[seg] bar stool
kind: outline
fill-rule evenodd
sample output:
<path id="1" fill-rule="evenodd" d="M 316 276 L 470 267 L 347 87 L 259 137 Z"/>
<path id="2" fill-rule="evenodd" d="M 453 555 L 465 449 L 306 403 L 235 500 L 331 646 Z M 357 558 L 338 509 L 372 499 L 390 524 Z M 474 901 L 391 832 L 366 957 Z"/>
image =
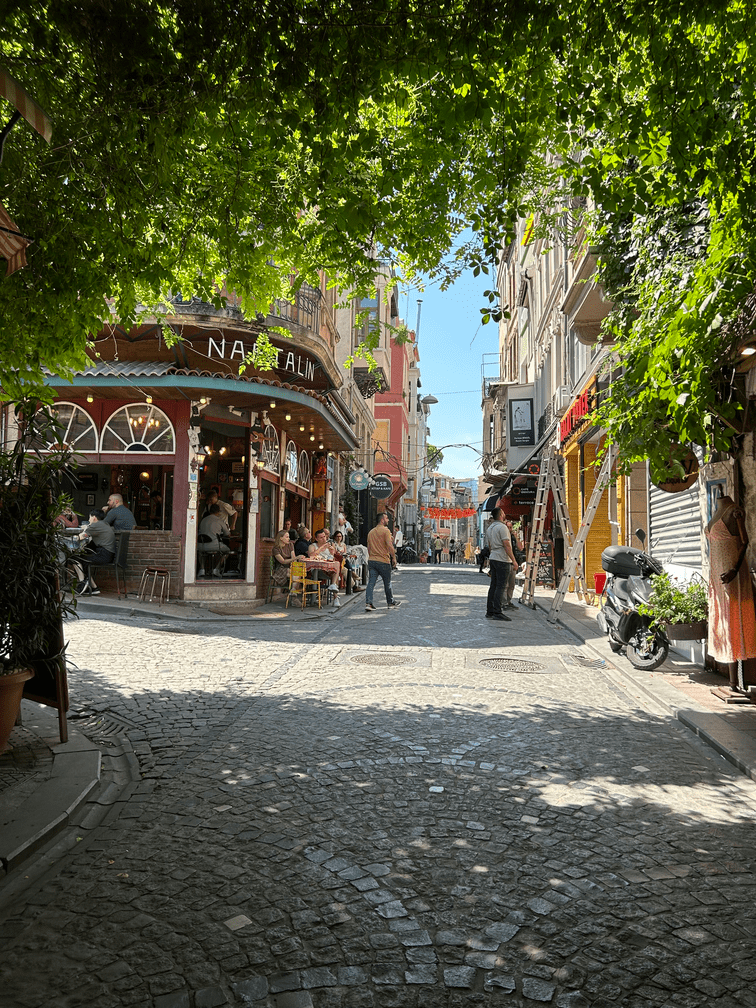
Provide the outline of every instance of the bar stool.
<path id="1" fill-rule="evenodd" d="M 161 577 L 161 582 L 159 598 L 159 605 L 162 606 L 164 593 L 165 591 L 165 600 L 169 600 L 171 574 L 167 569 L 156 567 L 148 567 L 143 572 L 140 584 L 139 595 L 139 602 L 144 601 L 144 597 L 147 592 L 147 584 L 150 577 L 153 579 L 149 602 L 154 601 L 157 579 Z"/>

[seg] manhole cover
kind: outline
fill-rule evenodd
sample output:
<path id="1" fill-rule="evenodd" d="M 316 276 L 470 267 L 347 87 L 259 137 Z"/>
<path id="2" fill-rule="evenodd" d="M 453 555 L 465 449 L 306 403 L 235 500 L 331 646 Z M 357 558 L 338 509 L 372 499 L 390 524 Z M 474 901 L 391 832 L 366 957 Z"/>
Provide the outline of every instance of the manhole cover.
<path id="1" fill-rule="evenodd" d="M 489 668 L 504 671 L 521 673 L 544 671 L 546 667 L 538 663 L 517 659 L 499 658 L 481 659 L 479 664 Z"/>
<path id="2" fill-rule="evenodd" d="M 393 665 L 416 664 L 416 659 L 410 656 L 396 655 L 370 654 L 351 656 L 350 661 L 354 663 L 372 665 L 389 666 Z"/>

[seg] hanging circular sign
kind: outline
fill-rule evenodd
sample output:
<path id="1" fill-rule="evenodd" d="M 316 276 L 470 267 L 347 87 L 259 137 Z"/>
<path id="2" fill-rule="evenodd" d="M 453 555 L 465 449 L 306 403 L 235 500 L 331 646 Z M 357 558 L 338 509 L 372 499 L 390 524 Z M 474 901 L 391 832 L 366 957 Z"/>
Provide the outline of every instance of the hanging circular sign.
<path id="1" fill-rule="evenodd" d="M 674 475 L 670 473 L 669 477 L 654 483 L 657 488 L 665 492 L 674 494 L 683 492 L 690 488 L 696 481 L 699 475 L 699 463 L 694 453 L 690 450 L 683 459 L 681 463 L 686 476 Z"/>
<path id="2" fill-rule="evenodd" d="M 363 490 L 369 485 L 369 478 L 366 472 L 360 470 L 356 470 L 349 475 L 349 484 L 352 489 L 359 491 Z"/>
<path id="3" fill-rule="evenodd" d="M 392 495 L 394 487 L 391 479 L 388 475 L 379 473 L 374 475 L 370 489 L 370 495 L 378 499 L 386 499 Z"/>

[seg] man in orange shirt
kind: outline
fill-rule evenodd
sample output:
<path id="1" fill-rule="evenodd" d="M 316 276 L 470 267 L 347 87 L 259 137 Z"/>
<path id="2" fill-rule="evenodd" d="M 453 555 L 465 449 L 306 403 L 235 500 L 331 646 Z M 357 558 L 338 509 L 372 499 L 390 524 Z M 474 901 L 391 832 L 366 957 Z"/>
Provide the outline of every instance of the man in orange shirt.
<path id="1" fill-rule="evenodd" d="M 374 611 L 376 607 L 373 603 L 373 591 L 379 576 L 383 579 L 388 608 L 397 607 L 402 603 L 394 600 L 390 585 L 392 568 L 396 567 L 396 556 L 391 534 L 388 528 L 388 515 L 384 512 L 378 516 L 378 521 L 375 527 L 368 533 L 367 540 L 369 573 L 366 594 L 366 612 Z"/>

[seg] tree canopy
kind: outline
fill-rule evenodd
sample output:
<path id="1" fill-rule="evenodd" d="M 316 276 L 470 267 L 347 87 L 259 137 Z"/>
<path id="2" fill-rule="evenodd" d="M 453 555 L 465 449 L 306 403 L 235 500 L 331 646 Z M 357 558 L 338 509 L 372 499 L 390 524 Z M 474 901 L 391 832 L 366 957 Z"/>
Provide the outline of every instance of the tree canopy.
<path id="1" fill-rule="evenodd" d="M 488 272 L 513 220 L 547 204 L 557 209 L 575 195 L 590 197 L 608 281 L 621 296 L 612 329 L 629 370 L 606 418 L 627 459 L 667 456 L 670 443 L 710 436 L 702 443 L 725 444 L 736 407 L 723 407 L 710 379 L 733 355 L 726 334 L 756 276 L 754 157 L 755 8 L 745 0 L 440 0 L 432 5 L 418 0 L 262 0 L 210 5 L 188 0 L 40 1 L 6 6 L 0 37 L 0 62 L 48 112 L 55 126 L 49 147 L 23 123 L 12 130 L 0 171 L 0 198 L 24 234 L 32 238 L 27 267 L 0 281 L 0 383 L 13 398 L 39 380 L 43 364 L 59 371 L 81 362 L 88 336 L 108 324 L 133 325 L 141 305 L 159 305 L 174 291 L 218 301 L 223 285 L 241 295 L 245 311 L 265 310 L 274 297 L 286 296 L 290 276 L 312 280 L 320 267 L 341 285 L 368 290 L 374 281 L 374 254 L 398 263 L 405 276 L 421 271 L 446 282 L 464 267 Z M 692 213 L 701 214 L 697 248 L 686 254 L 680 228 L 673 254 L 648 282 L 656 220 Z M 661 422 L 644 425 L 620 407 L 636 390 Z M 455 238 L 470 227 L 475 239 L 456 249 Z"/>

